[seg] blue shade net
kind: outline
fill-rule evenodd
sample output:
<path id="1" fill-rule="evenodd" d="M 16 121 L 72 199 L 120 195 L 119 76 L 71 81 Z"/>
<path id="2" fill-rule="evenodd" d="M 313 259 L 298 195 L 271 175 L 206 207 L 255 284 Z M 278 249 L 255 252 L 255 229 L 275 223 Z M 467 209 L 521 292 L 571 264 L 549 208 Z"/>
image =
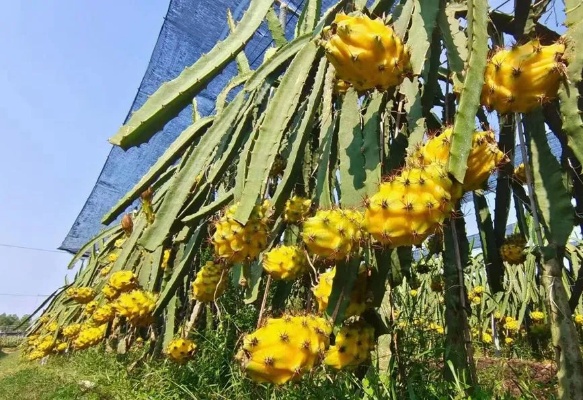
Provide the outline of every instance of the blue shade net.
<path id="1" fill-rule="evenodd" d="M 250 0 L 171 0 L 165 19 L 146 71 L 126 120 L 136 110 L 165 82 L 176 78 L 184 68 L 195 63 L 200 56 L 210 51 L 218 41 L 225 39 L 229 32 L 227 21 L 227 10 L 230 9 L 235 20 L 240 20 L 248 7 Z M 146 143 L 125 151 L 118 147 L 112 147 L 103 168 L 93 189 L 76 220 L 59 248 L 74 253 L 105 227 L 101 223 L 102 216 L 107 212 L 135 185 L 177 137 L 192 121 L 192 108 L 184 110 Z M 229 80 L 237 73 L 236 64 L 232 63 L 197 96 L 198 111 L 203 116 L 212 114 L 217 96 Z M 246 46 L 245 51 L 252 68 L 256 68 L 261 64 L 265 50 L 271 46 L 272 39 L 265 22 Z M 292 39 L 299 13 L 305 0 L 285 1 L 287 7 L 285 28 L 288 39 Z M 323 0 L 322 7 L 323 12 L 334 4 L 335 0 Z M 275 2 L 275 7 L 279 15 L 279 3 Z M 104 132 L 104 136 L 111 136 L 114 132 Z"/>

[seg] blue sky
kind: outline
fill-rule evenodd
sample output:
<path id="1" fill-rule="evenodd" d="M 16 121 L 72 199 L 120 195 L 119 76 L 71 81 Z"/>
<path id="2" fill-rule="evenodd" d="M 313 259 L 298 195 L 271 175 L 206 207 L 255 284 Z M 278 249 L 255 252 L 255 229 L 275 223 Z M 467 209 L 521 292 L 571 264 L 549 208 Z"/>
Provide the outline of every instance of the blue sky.
<path id="1" fill-rule="evenodd" d="M 61 243 L 95 183 L 110 148 L 107 138 L 116 132 L 127 113 L 146 68 L 166 12 L 168 1 L 120 1 L 28 0 L 2 2 L 0 9 L 3 19 L 0 29 L 0 172 L 0 244 L 56 249 Z M 0 245 L 0 312 L 22 314 L 30 312 L 44 299 L 32 295 L 51 293 L 64 282 L 67 264 L 71 257 L 68 253 L 44 252 L 5 247 Z"/>

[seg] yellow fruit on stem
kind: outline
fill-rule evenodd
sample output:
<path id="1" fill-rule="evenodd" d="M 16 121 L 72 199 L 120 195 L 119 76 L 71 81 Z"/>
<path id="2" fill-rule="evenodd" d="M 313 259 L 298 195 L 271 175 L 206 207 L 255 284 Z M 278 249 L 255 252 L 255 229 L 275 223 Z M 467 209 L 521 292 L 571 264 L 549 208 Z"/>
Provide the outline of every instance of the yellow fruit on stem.
<path id="1" fill-rule="evenodd" d="M 336 369 L 353 368 L 366 361 L 370 358 L 370 353 L 374 347 L 374 328 L 362 320 L 359 320 L 354 322 L 345 324 L 335 337 L 335 342 L 326 353 L 323 363 Z"/>
<path id="2" fill-rule="evenodd" d="M 173 361 L 180 364 L 184 364 L 193 357 L 197 347 L 195 343 L 188 339 L 177 338 L 170 341 L 165 350 L 165 354 Z"/>
<path id="3" fill-rule="evenodd" d="M 109 304 L 105 304 L 97 309 L 93 314 L 92 317 L 93 321 L 97 323 L 98 324 L 102 324 L 106 323 L 110 321 L 114 318 L 115 314 L 113 307 Z"/>
<path id="4" fill-rule="evenodd" d="M 472 137 L 472 146 L 467 161 L 467 169 L 462 188 L 463 191 L 473 191 L 481 188 L 491 174 L 501 166 L 509 161 L 508 157 L 498 148 L 493 131 L 476 131 Z M 430 165 L 434 163 L 445 165 L 449 162 L 453 129 L 451 126 L 443 130 L 440 134 L 432 137 L 424 144 L 418 147 L 407 159 L 408 165 L 416 166 L 423 165 Z"/>
<path id="5" fill-rule="evenodd" d="M 353 316 L 357 316 L 363 313 L 367 307 L 366 301 L 367 293 L 367 271 L 364 267 L 360 272 L 352 289 L 350 297 L 350 301 L 345 311 L 344 315 L 345 319 Z M 321 274 L 318 279 L 318 284 L 311 289 L 318 304 L 318 309 L 320 313 L 325 312 L 328 306 L 330 295 L 332 291 L 332 286 L 334 278 L 337 272 L 337 267 L 335 267 L 330 270 Z"/>
<path id="6" fill-rule="evenodd" d="M 310 210 L 311 205 L 311 201 L 310 199 L 297 196 L 293 196 L 291 199 L 287 200 L 286 205 L 284 211 L 284 220 L 289 223 L 297 223 L 302 221 L 308 214 Z"/>
<path id="7" fill-rule="evenodd" d="M 130 324 L 137 326 L 143 326 L 151 324 L 153 322 L 153 318 L 152 314 L 156 303 L 156 297 L 153 293 L 141 290 L 132 290 L 134 291 L 122 293 L 112 305 L 117 314 L 127 319 Z"/>
<path id="8" fill-rule="evenodd" d="M 229 262 L 234 263 L 249 261 L 255 258 L 264 250 L 267 245 L 268 228 L 267 224 L 268 218 L 267 214 L 270 209 L 270 204 L 266 201 L 261 205 L 256 205 L 250 218 L 244 226 L 234 219 L 238 204 L 231 206 L 220 219 L 214 223 L 215 231 L 212 237 L 212 242 L 214 246 L 216 256 Z"/>
<path id="9" fill-rule="evenodd" d="M 381 243 L 390 247 L 413 245 L 419 245 L 430 235 L 439 230 L 445 218 L 450 216 L 455 201 L 457 196 L 452 196 L 454 186 L 445 169 L 441 164 L 434 163 L 426 166 L 414 167 L 406 167 L 399 175 L 380 185 L 379 191 L 367 200 L 365 215 L 365 227 L 372 237 Z"/>
<path id="10" fill-rule="evenodd" d="M 119 292 L 125 292 L 133 290 L 137 287 L 137 276 L 133 272 L 128 270 L 114 272 L 111 276 L 108 281 L 108 285 L 114 289 Z"/>
<path id="11" fill-rule="evenodd" d="M 565 51 L 565 44 L 561 41 L 548 46 L 542 46 L 538 40 L 532 40 L 527 43 L 507 49 L 498 49 L 489 60 L 485 70 L 484 83 L 481 95 L 481 103 L 490 110 L 495 110 L 502 114 L 509 113 L 526 113 L 556 97 L 565 66 L 562 58 Z"/>
<path id="12" fill-rule="evenodd" d="M 228 285 L 228 271 L 223 265 L 208 261 L 197 274 L 192 286 L 193 293 L 193 297 L 197 300 L 204 302 L 210 302 L 214 301 L 224 293 Z"/>
<path id="13" fill-rule="evenodd" d="M 301 236 L 303 241 L 307 247 L 309 252 L 324 258 L 336 260 L 341 260 L 348 257 L 359 249 L 359 245 L 362 238 L 362 230 L 363 216 L 360 212 L 353 210 L 331 209 L 333 210 L 319 210 L 313 217 L 309 218 L 304 222 Z"/>
<path id="14" fill-rule="evenodd" d="M 410 53 L 401 40 L 390 27 L 386 26 L 381 18 L 373 19 L 361 14 L 347 15 L 339 12 L 331 25 L 324 28 L 321 43 L 325 50 L 326 56 L 335 69 L 338 78 L 353 85 L 357 91 L 365 91 L 371 89 L 385 90 L 400 84 L 406 75 L 411 74 Z"/>
<path id="15" fill-rule="evenodd" d="M 308 261 L 303 250 L 297 246 L 280 246 L 275 248 L 274 248 L 264 254 L 262 264 L 264 269 L 273 279 L 282 280 L 293 280 L 305 273 L 308 269 Z"/>
<path id="16" fill-rule="evenodd" d="M 507 262 L 512 265 L 516 265 L 521 264 L 526 260 L 526 255 L 524 252 L 526 246 L 526 242 L 520 233 L 508 236 L 500 248 L 500 253 L 502 260 Z"/>
<path id="17" fill-rule="evenodd" d="M 311 315 L 299 316 L 292 316 L 286 315 L 281 318 L 273 319 L 268 319 L 264 326 L 244 337 L 243 344 L 236 357 L 246 374 L 253 380 L 257 382 L 269 382 L 277 384 L 283 384 L 291 380 L 298 380 L 305 373 L 310 371 L 319 362 L 321 354 L 326 350 L 329 344 L 329 336 L 331 332 L 331 326 L 325 319 Z"/>
<path id="18" fill-rule="evenodd" d="M 98 327 L 88 327 L 81 330 L 73 342 L 73 348 L 77 350 L 81 350 L 95 345 L 101 342 L 105 336 L 107 325 L 105 324 Z"/>
<path id="19" fill-rule="evenodd" d="M 90 302 L 96 295 L 95 290 L 89 287 L 74 287 L 66 290 L 67 296 L 73 300 L 81 304 L 86 304 Z"/>

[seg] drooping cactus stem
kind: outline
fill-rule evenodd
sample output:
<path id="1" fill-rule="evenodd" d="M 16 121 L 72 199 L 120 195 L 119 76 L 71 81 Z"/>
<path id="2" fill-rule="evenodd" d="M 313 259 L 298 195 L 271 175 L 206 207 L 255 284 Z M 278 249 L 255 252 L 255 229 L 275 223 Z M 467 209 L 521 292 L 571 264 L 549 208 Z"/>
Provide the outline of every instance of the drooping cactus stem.
<path id="1" fill-rule="evenodd" d="M 539 246 L 544 245 L 540 222 L 538 215 L 536 203 L 534 195 L 533 176 L 530 164 L 528 161 L 527 151 L 524 136 L 521 114 L 516 112 L 515 119 L 522 157 L 525 167 L 526 182 L 527 186 L 529 200 L 530 202 L 536 238 Z"/>

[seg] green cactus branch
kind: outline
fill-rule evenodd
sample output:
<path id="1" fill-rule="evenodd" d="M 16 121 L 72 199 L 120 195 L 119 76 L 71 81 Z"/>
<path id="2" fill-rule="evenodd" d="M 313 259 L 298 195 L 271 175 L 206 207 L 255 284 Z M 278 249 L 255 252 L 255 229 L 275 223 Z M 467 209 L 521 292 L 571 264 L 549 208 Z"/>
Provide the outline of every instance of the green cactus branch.
<path id="1" fill-rule="evenodd" d="M 340 114 L 339 127 L 338 134 L 340 183 L 342 196 L 340 202 L 343 207 L 356 207 L 361 206 L 365 194 L 364 185 L 366 174 L 364 167 L 365 163 L 364 155 L 361 150 L 363 147 L 363 140 L 361 124 L 361 112 L 358 101 L 358 93 L 352 88 L 347 91 L 344 97 Z"/>
<path id="2" fill-rule="evenodd" d="M 249 172 L 240 197 L 234 200 L 241 202 L 236 212 L 235 217 L 240 223 L 245 224 L 257 202 L 259 196 L 265 183 L 285 132 L 300 102 L 300 98 L 308 78 L 306 71 L 311 70 L 315 60 L 321 52 L 319 48 L 309 43 L 298 53 L 290 65 L 266 110 L 264 119 L 260 127 L 251 157 L 249 167 Z"/>
<path id="3" fill-rule="evenodd" d="M 177 216 L 188 198 L 196 177 L 202 172 L 208 156 L 219 143 L 224 135 L 229 135 L 234 128 L 233 124 L 245 104 L 244 92 L 240 92 L 222 115 L 217 118 L 212 126 L 202 138 L 180 171 L 171 178 L 171 185 L 159 210 L 155 221 L 145 234 L 140 244 L 148 250 L 152 251 L 159 247 L 169 234 Z"/>
<path id="4" fill-rule="evenodd" d="M 583 44 L 583 7 L 580 1 L 574 0 L 565 0 L 566 24 L 568 29 L 566 35 L 567 39 L 566 44 L 567 47 L 565 55 L 568 60 L 568 65 L 566 71 L 566 75 L 567 81 L 564 86 L 559 92 L 560 104 L 563 122 L 563 128 L 567 135 L 568 139 L 568 143 L 580 163 L 583 163 L 583 116 L 580 109 L 581 96 L 583 95 L 583 53 L 580 48 Z"/>
<path id="5" fill-rule="evenodd" d="M 464 179 L 467 167 L 467 159 L 470 151 L 475 124 L 475 116 L 480 104 L 480 98 L 484 77 L 484 72 L 486 65 L 488 48 L 487 19 L 487 3 L 479 1 L 468 1 L 468 46 L 471 50 L 469 55 L 467 72 L 460 90 L 460 99 L 453 128 L 452 139 L 448 169 L 454 178 L 461 183 Z"/>
<path id="6" fill-rule="evenodd" d="M 332 102 L 335 76 L 334 68 L 329 68 L 325 77 L 322 104 L 322 110 L 320 116 L 321 121 L 319 133 L 319 149 L 317 150 L 318 162 L 316 173 L 316 185 L 313 199 L 315 203 L 322 207 L 328 208 L 332 205 L 331 201 L 330 178 L 331 159 L 332 147 L 334 139 L 334 133 L 336 126 L 336 116 L 333 111 L 333 106 Z"/>
<path id="7" fill-rule="evenodd" d="M 188 147 L 205 133 L 214 120 L 214 117 L 206 117 L 199 120 L 185 129 L 171 145 L 167 149 L 164 153 L 132 189 L 123 196 L 102 218 L 102 223 L 106 225 L 111 223 L 114 219 L 137 199 L 143 191 L 153 184 L 163 171 L 173 164 L 176 160 L 182 156 Z"/>
<path id="8" fill-rule="evenodd" d="M 546 235 L 551 245 L 564 247 L 573 229 L 574 221 L 574 211 L 571 201 L 571 197 L 565 186 L 561 167 L 551 151 L 545 129 L 543 115 L 539 112 L 533 112 L 524 116 L 524 125 L 528 140 L 529 158 L 532 168 L 535 197 L 542 223 L 545 227 Z"/>
<path id="9" fill-rule="evenodd" d="M 295 130 L 290 153 L 287 159 L 287 166 L 272 198 L 272 203 L 276 215 L 280 215 L 283 210 L 286 200 L 290 197 L 294 182 L 293 175 L 298 173 L 300 169 L 300 163 L 304 161 L 301 152 L 306 146 L 312 132 L 312 127 L 316 118 L 322 100 L 322 96 L 327 68 L 327 62 L 325 58 L 321 58 L 316 74 L 305 112 L 297 129 Z"/>
<path id="10" fill-rule="evenodd" d="M 274 0 L 252 0 L 246 13 L 232 34 L 224 41 L 219 43 L 208 53 L 199 58 L 196 63 L 186 69 L 175 79 L 162 85 L 145 103 L 142 107 L 132 114 L 130 118 L 110 140 L 111 143 L 126 149 L 146 142 L 191 102 L 192 98 L 205 87 L 212 78 L 222 71 L 225 66 L 236 57 L 253 35 L 260 25 Z"/>

